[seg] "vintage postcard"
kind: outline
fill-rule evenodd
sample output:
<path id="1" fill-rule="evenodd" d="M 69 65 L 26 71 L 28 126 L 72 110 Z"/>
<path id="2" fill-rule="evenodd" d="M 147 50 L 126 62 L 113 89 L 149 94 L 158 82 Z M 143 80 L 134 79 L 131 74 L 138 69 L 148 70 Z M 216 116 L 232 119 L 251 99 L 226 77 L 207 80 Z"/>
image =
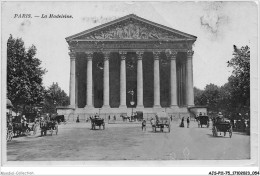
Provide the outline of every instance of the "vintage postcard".
<path id="1" fill-rule="evenodd" d="M 50 174 L 47 170 L 42 169 L 35 171 L 29 169 L 11 170 L 7 167 L 70 166 L 98 166 L 102 167 L 113 166 L 149 166 L 154 170 L 156 166 L 174 168 L 180 173 L 178 166 L 240 167 L 242 169 L 211 170 L 200 174 L 213 175 L 219 174 L 229 175 L 244 174 L 259 175 L 258 161 L 258 139 L 259 135 L 258 104 L 258 44 L 258 4 L 253 1 L 202 1 L 198 2 L 164 1 L 99 1 L 95 2 L 49 1 L 1 1 L 1 107 L 1 159 L 2 175 L 29 175 Z M 80 174 L 90 174 L 96 171 L 87 172 L 83 169 Z M 176 173 L 167 169 L 161 174 Z M 70 174 L 65 167 L 61 174 Z M 98 174 L 109 174 L 103 172 L 98 170 Z M 257 168 L 246 169 L 245 166 Z"/>

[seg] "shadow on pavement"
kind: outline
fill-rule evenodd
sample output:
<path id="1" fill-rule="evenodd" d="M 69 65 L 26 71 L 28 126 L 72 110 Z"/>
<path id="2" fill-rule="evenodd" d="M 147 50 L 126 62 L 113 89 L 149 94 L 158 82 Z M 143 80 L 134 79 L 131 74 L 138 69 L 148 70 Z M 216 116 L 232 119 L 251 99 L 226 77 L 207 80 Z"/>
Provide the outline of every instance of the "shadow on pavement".
<path id="1" fill-rule="evenodd" d="M 225 137 L 222 133 L 222 135 L 214 136 L 211 134 L 207 134 L 209 137 L 214 138 L 230 138 L 229 135 L 225 134 L 227 135 Z"/>

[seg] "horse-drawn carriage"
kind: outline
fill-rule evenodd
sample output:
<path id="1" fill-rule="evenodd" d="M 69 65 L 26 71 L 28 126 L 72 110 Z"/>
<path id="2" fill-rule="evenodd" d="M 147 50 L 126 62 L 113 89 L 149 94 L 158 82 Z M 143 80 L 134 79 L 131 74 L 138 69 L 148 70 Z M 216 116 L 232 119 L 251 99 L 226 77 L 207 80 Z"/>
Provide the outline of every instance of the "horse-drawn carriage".
<path id="1" fill-rule="evenodd" d="M 41 132 L 41 136 L 45 135 L 46 136 L 48 131 L 49 131 L 51 135 L 52 135 L 55 130 L 56 136 L 58 133 L 58 123 L 56 119 L 54 118 L 50 118 L 47 114 L 46 116 L 42 116 L 40 120 L 40 126 Z"/>
<path id="2" fill-rule="evenodd" d="M 143 121 L 143 112 L 141 111 L 137 111 L 133 114 L 135 115 L 130 115 L 130 114 L 128 115 L 127 113 L 123 113 L 119 116 L 122 118 L 123 122 L 127 122 L 125 121 L 129 120 L 129 122 L 134 122 L 138 121 L 139 122 Z"/>
<path id="3" fill-rule="evenodd" d="M 164 130 L 164 128 L 168 128 L 168 132 L 170 132 L 170 126 L 171 128 L 170 122 L 170 118 L 169 118 L 167 113 L 163 112 L 162 113 L 158 113 L 155 115 L 155 119 L 153 118 L 151 119 L 151 123 L 153 131 L 154 132 L 156 132 L 156 129 L 159 128 L 160 128 L 160 132 L 163 132 Z"/>
<path id="4" fill-rule="evenodd" d="M 103 127 L 103 131 L 105 128 L 105 124 L 104 119 L 97 117 L 93 117 L 95 118 L 90 118 L 91 122 L 91 129 L 94 130 L 95 130 L 97 125 L 99 128 L 100 130 L 102 125 Z"/>
<path id="5" fill-rule="evenodd" d="M 229 134 L 230 139 L 232 136 L 232 126 L 229 120 L 224 118 L 222 119 L 213 119 L 213 123 L 212 132 L 214 137 L 217 137 L 218 136 L 218 132 L 220 132 L 220 136 L 222 131 L 223 133 L 223 135 L 226 136 L 226 133 L 230 133 Z"/>
<path id="6" fill-rule="evenodd" d="M 12 125 L 13 131 L 13 135 L 16 136 L 25 135 L 29 135 L 31 130 L 28 123 L 27 123 L 26 119 L 23 118 L 25 117 L 19 116 L 14 116 L 12 122 L 13 123 L 9 125 Z"/>
<path id="7" fill-rule="evenodd" d="M 201 127 L 202 129 L 203 125 L 206 125 L 207 129 L 209 126 L 209 117 L 207 116 L 201 116 L 203 115 L 197 117 L 198 124 L 198 127 Z"/>

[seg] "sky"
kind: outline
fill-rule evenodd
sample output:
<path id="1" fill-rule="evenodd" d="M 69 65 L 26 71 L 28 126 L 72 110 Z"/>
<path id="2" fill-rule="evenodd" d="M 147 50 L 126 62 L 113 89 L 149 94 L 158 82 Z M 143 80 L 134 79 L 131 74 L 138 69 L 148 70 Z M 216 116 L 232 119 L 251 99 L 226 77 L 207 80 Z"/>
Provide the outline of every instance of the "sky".
<path id="1" fill-rule="evenodd" d="M 2 2 L 2 46 L 6 45 L 6 42 L 10 34 L 23 39 L 27 48 L 33 44 L 37 49 L 37 56 L 42 62 L 42 68 L 46 68 L 47 72 L 44 76 L 43 83 L 45 87 L 49 87 L 53 82 L 58 82 L 59 86 L 67 93 L 69 92 L 70 59 L 68 53 L 68 45 L 64 38 L 72 35 L 113 20 L 129 14 L 133 14 L 146 19 L 172 28 L 189 34 L 197 36 L 197 40 L 194 44 L 193 48 L 194 52 L 193 59 L 193 74 L 194 86 L 203 90 L 207 84 L 212 83 L 220 86 L 226 83 L 233 69 L 227 67 L 227 61 L 232 58 L 233 49 L 233 45 L 242 46 L 248 45 L 251 49 L 257 47 L 257 29 L 258 21 L 257 6 L 255 2 L 161 2 L 117 2 Z M 72 15 L 73 19 L 47 19 L 33 16 L 42 16 L 42 14 L 63 14 Z M 31 14 L 33 17 L 29 19 L 23 18 L 14 18 L 15 14 Z"/>

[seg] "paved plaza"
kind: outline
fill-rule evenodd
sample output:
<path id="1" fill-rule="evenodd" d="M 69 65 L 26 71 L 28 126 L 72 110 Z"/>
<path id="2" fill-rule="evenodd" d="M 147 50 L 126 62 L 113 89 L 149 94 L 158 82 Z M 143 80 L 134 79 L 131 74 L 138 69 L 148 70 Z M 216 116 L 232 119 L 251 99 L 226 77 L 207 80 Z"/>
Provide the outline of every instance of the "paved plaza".
<path id="1" fill-rule="evenodd" d="M 90 123 L 83 122 L 79 123 L 72 122 L 59 125 L 59 130 L 58 135 L 47 136 L 41 137 L 39 132 L 35 135 L 14 138 L 12 141 L 7 143 L 7 157 L 8 161 L 73 161 L 96 160 L 183 160 L 187 159 L 192 160 L 211 160 L 250 159 L 250 136 L 235 132 L 234 131 L 231 139 L 229 135 L 218 137 L 212 137 L 211 127 L 198 128 L 197 122 L 192 121 L 189 128 L 180 128 L 178 122 L 171 122 L 171 132 L 157 132 L 153 133 L 150 123 L 144 133 L 141 129 L 141 124 L 128 122 L 126 123 L 121 122 L 117 124 L 110 124 L 106 123 L 106 130 L 91 130 Z"/>

